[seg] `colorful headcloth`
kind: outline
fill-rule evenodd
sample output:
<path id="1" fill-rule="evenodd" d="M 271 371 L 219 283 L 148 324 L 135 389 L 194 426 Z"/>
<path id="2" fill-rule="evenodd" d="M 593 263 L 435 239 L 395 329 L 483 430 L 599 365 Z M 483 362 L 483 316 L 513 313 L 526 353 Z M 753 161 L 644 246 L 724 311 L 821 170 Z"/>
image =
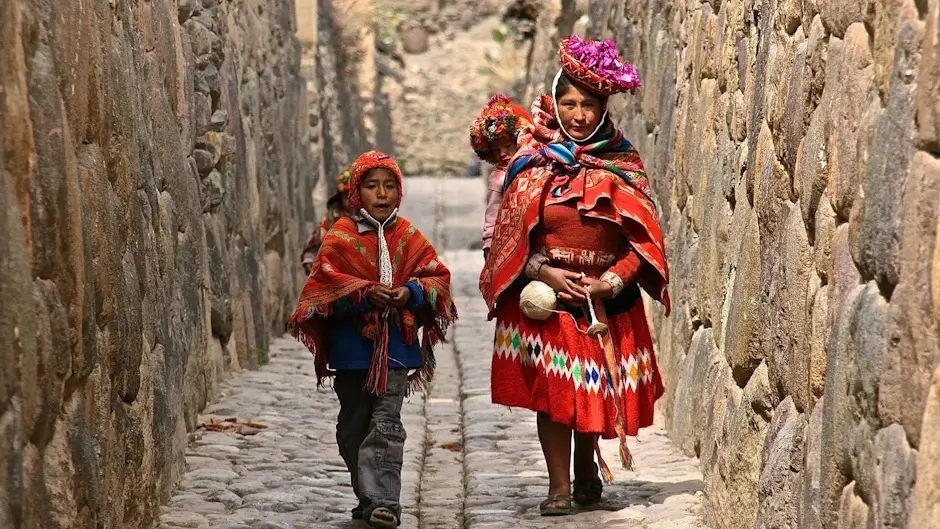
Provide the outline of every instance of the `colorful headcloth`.
<path id="1" fill-rule="evenodd" d="M 399 189 L 399 202 L 403 194 L 402 183 L 403 179 L 401 171 L 398 165 L 390 155 L 379 151 L 368 151 L 357 158 L 350 168 L 351 175 L 348 192 L 349 201 L 350 205 L 354 211 L 359 211 L 362 207 L 362 203 L 359 191 L 360 182 L 366 173 L 373 169 L 383 168 L 388 170 L 395 176 Z"/>
<path id="2" fill-rule="evenodd" d="M 491 147 L 491 143 L 501 137 L 510 137 L 515 139 L 525 126 L 531 123 L 532 119 L 525 109 L 511 101 L 508 97 L 501 95 L 495 95 L 489 100 L 479 116 L 475 120 L 471 128 L 470 140 L 472 148 L 481 159 L 493 165 L 497 165 L 496 154 Z"/>
<path id="3" fill-rule="evenodd" d="M 640 79 L 633 65 L 625 62 L 620 58 L 615 40 L 600 41 L 586 40 L 576 34 L 561 41 L 558 54 L 562 72 L 578 85 L 602 97 L 607 97 L 618 93 L 635 92 L 641 85 Z"/>
<path id="4" fill-rule="evenodd" d="M 351 177 L 352 175 L 350 169 L 345 169 L 338 174 L 336 185 L 336 191 L 329 197 L 328 203 L 337 202 L 340 200 L 342 194 L 349 192 Z"/>

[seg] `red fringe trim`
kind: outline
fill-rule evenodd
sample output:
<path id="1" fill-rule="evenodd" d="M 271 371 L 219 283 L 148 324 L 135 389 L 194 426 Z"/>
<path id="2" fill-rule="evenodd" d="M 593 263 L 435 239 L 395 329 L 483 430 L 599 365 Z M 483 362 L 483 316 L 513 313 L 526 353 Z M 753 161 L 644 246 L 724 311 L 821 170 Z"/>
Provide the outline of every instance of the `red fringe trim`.
<path id="1" fill-rule="evenodd" d="M 422 310 L 423 333 L 422 348 L 423 366 L 408 376 L 408 396 L 417 391 L 426 392 L 436 370 L 436 361 L 433 351 L 434 347 L 443 342 L 450 327 L 458 318 L 457 308 L 449 296 L 444 296 L 438 299 L 435 308 Z M 325 320 L 336 312 L 336 300 L 326 305 L 314 307 L 303 311 L 299 310 L 292 315 L 288 324 L 290 334 L 308 348 L 314 356 L 318 389 L 324 387 L 327 380 L 335 376 L 336 372 L 328 368 L 328 352 L 319 350 L 317 341 L 326 338 L 303 328 L 325 324 Z M 378 318 L 367 323 L 362 333 L 364 337 L 374 340 L 377 346 L 374 351 L 368 377 L 363 389 L 377 395 L 384 393 L 387 387 L 388 361 L 388 318 Z M 369 289 L 363 289 L 347 296 L 353 304 L 363 303 Z M 417 341 L 417 333 L 405 332 L 406 339 L 410 345 Z M 414 328 L 414 322 L 409 326 Z"/>

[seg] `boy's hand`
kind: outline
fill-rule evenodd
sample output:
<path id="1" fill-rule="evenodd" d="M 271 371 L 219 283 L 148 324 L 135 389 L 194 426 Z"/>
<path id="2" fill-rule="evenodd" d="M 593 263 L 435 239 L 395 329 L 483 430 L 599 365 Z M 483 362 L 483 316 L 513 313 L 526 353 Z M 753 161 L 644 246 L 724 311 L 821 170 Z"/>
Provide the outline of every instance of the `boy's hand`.
<path id="1" fill-rule="evenodd" d="M 393 307 L 398 308 L 404 307 L 409 300 L 411 296 L 411 290 L 407 286 L 403 286 L 398 288 L 391 291 L 391 298 L 389 302 Z"/>
<path id="2" fill-rule="evenodd" d="M 375 285 L 368 290 L 367 299 L 372 306 L 378 308 L 386 308 L 391 300 L 393 291 L 384 285 Z"/>

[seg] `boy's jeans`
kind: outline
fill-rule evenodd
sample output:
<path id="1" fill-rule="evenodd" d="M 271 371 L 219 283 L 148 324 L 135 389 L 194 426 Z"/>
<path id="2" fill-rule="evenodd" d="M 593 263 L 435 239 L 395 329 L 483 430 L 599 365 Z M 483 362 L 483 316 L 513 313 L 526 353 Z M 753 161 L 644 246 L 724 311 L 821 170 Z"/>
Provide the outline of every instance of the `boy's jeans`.
<path id="1" fill-rule="evenodd" d="M 373 509 L 380 507 L 388 508 L 400 518 L 401 473 L 406 435 L 401 419 L 401 411 L 408 384 L 408 369 L 389 369 L 386 393 L 381 396 L 372 395 L 361 389 L 367 377 L 367 371 L 339 371 L 335 377 L 334 388 L 341 405 L 337 423 L 337 441 L 340 453 L 350 473 L 352 485 L 365 519 L 369 519 Z"/>

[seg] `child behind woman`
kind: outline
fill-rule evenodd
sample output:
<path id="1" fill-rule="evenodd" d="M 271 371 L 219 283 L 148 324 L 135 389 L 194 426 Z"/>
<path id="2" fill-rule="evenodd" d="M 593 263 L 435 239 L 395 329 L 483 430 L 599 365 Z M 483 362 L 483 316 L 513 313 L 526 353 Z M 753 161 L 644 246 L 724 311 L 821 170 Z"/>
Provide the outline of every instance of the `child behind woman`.
<path id="1" fill-rule="evenodd" d="M 372 528 L 397 528 L 401 517 L 401 474 L 406 434 L 401 421 L 401 406 L 409 389 L 430 381 L 434 366 L 433 347 L 443 339 L 447 329 L 457 316 L 450 290 L 450 272 L 439 260 L 434 247 L 411 223 L 398 215 L 403 178 L 395 161 L 388 154 L 372 151 L 361 155 L 352 166 L 348 201 L 354 214 L 338 220 L 324 237 L 291 323 L 294 334 L 314 353 L 318 384 L 325 377 L 335 377 L 334 388 L 341 406 L 337 422 L 337 444 L 351 476 L 352 486 L 359 503 L 352 511 L 353 519 L 365 519 Z M 418 330 L 424 331 L 419 343 Z"/>
<path id="2" fill-rule="evenodd" d="M 327 210 L 320 224 L 312 232 L 302 251 L 302 265 L 306 274 L 309 275 L 311 267 L 324 236 L 338 219 L 351 214 L 348 198 L 348 192 L 352 173 L 346 168 L 338 175 L 335 192 L 327 201 Z"/>
<path id="3" fill-rule="evenodd" d="M 471 128 L 471 145 L 479 158 L 496 167 L 488 179 L 485 216 L 483 232 L 483 245 L 484 255 L 487 256 L 490 248 L 497 215 L 503 194 L 503 183 L 508 164 L 518 149 L 517 139 L 521 131 L 531 122 L 531 118 L 525 110 L 505 96 L 497 94 L 489 100 Z"/>

